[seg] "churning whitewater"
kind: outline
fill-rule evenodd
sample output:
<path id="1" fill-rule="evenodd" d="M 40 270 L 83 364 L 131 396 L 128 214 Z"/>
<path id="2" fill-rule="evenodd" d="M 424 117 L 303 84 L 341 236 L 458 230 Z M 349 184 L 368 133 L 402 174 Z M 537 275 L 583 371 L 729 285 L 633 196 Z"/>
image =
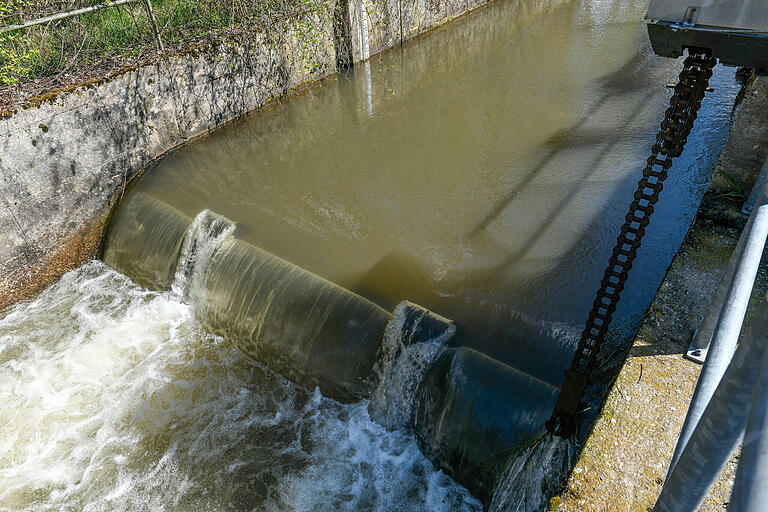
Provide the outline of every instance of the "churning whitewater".
<path id="1" fill-rule="evenodd" d="M 0 498 L 1 510 L 295 510 L 299 511 L 346 510 L 482 510 L 481 504 L 422 455 L 413 436 L 400 430 L 390 431 L 371 420 L 368 401 L 344 405 L 294 384 L 252 360 L 219 337 L 206 333 L 195 319 L 192 309 L 172 292 L 149 292 L 98 261 L 67 274 L 32 302 L 15 306 L 0 319 Z"/>
<path id="2" fill-rule="evenodd" d="M 626 0 L 519 0 L 499 2 L 365 64 L 371 73 L 342 75 L 305 94 L 233 124 L 167 156 L 125 192 L 105 234 L 103 259 L 69 273 L 34 300 L 0 313 L 0 511 L 202 510 L 315 511 L 477 511 L 540 510 L 559 487 L 573 457 L 574 445 L 543 433 L 610 250 L 669 98 L 661 85 L 676 76 L 678 64 L 655 59 L 645 37 L 644 5 Z M 688 228 L 727 134 L 735 89 L 730 71 L 719 69 L 687 150 L 666 182 L 654 224 L 613 321 L 617 346 L 632 335 Z M 429 333 L 404 315 L 416 305 L 444 330 Z M 599 409 L 585 408 L 585 423 Z"/>

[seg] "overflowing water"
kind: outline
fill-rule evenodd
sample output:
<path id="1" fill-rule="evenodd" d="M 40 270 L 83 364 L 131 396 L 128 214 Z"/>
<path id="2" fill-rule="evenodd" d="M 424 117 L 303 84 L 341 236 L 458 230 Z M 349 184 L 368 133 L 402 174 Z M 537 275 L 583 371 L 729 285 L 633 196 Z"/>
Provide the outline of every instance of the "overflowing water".
<path id="1" fill-rule="evenodd" d="M 446 342 L 455 334 L 455 326 L 451 325 L 444 331 L 432 337 L 416 340 L 410 339 L 406 327 L 406 303 L 401 303 L 395 309 L 392 320 L 389 322 L 382 338 L 381 351 L 375 369 L 378 380 L 378 385 L 373 394 L 370 407 L 374 420 L 390 429 L 408 430 L 410 426 L 417 389 L 423 378 L 426 370 L 434 361 Z"/>
<path id="2" fill-rule="evenodd" d="M 0 321 L 0 510 L 50 511 L 157 510 L 295 510 L 299 511 L 374 510 L 481 510 L 480 503 L 422 456 L 412 435 L 388 430 L 371 420 L 367 402 L 343 405 L 323 397 L 319 392 L 296 386 L 201 328 L 190 309 L 172 293 L 149 292 L 97 261 L 70 273 L 32 302 L 15 306 Z"/>
<path id="3" fill-rule="evenodd" d="M 236 228 L 232 221 L 205 209 L 191 219 L 152 197 L 139 192 L 118 209 L 106 240 L 105 262 L 130 277 L 174 276 L 168 287 L 180 299 L 187 300 L 206 331 L 218 334 L 253 358 L 307 389 L 317 388 L 326 396 L 347 402 L 370 398 L 369 413 L 380 426 L 414 435 L 432 463 L 448 472 L 480 499 L 488 503 L 509 456 L 542 432 L 544 422 L 555 402 L 556 387 L 472 349 L 455 347 L 456 323 L 409 301 L 400 302 L 391 315 L 374 303 L 235 237 Z M 179 248 L 174 271 L 168 260 L 170 247 Z M 162 287 L 166 279 L 160 279 L 153 285 Z M 145 265 L 160 265 L 157 272 Z M 134 254 L 145 258 L 140 264 Z"/>
<path id="4" fill-rule="evenodd" d="M 175 295 L 186 302 L 192 301 L 196 297 L 201 295 L 204 284 L 205 274 L 208 264 L 214 252 L 226 240 L 230 238 L 235 229 L 234 223 L 207 210 L 203 210 L 193 220 L 185 235 L 177 261 L 171 288 Z"/>
<path id="5" fill-rule="evenodd" d="M 500 479 L 489 508 L 490 512 L 519 512 L 544 510 L 547 506 L 547 500 L 558 493 L 564 475 L 569 471 L 575 448 L 572 440 L 563 439 L 547 433 L 526 447 L 511 461 Z"/>
<path id="6" fill-rule="evenodd" d="M 20 304 L 0 316 L 0 510 L 481 510 L 481 503 L 432 462 L 448 467 L 475 484 L 492 510 L 540 508 L 569 466 L 574 446 L 551 436 L 533 438 L 548 413 L 668 98 L 663 84 L 674 79 L 680 63 L 652 57 L 641 20 L 646 6 L 629 0 L 504 0 L 369 62 L 366 75 L 347 75 L 232 126 L 169 156 L 143 177 L 125 197 L 112 223 L 103 260 L 133 280 L 96 261 L 70 273 L 31 303 Z M 615 318 L 614 340 L 630 337 L 688 227 L 728 129 L 736 87 L 730 70 L 718 69 L 684 155 L 675 162 Z M 404 300 L 412 300 L 446 317 L 406 318 L 412 311 Z M 415 330 L 437 318 L 443 330 L 413 336 Z M 473 464 L 471 452 L 485 452 L 483 465 Z"/>

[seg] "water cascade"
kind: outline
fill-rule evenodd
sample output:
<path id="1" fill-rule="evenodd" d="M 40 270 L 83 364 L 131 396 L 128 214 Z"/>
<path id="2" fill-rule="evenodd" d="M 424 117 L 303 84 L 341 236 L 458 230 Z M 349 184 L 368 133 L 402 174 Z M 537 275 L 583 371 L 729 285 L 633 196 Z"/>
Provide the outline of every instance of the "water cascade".
<path id="1" fill-rule="evenodd" d="M 419 438 L 430 458 L 465 485 L 484 501 L 490 500 L 499 477 L 508 462 L 522 447 L 543 433 L 542 425 L 556 400 L 558 389 L 546 383 L 469 348 L 461 347 L 445 350 L 428 370 L 416 400 L 415 423 Z"/>
<path id="2" fill-rule="evenodd" d="M 16 305 L 0 317 L 0 405 L 4 413 L 0 421 L 0 509 L 21 512 L 175 510 L 231 511 L 236 510 L 282 511 L 295 510 L 359 512 L 482 511 L 480 502 L 422 455 L 414 438 L 398 430 L 390 431 L 371 420 L 366 401 L 344 404 L 297 385 L 251 359 L 220 337 L 204 332 L 191 309 L 172 293 L 146 290 L 97 260 L 68 274 L 33 301 Z"/>
<path id="3" fill-rule="evenodd" d="M 142 193 L 136 193 L 131 201 L 126 203 L 115 214 L 109 233 L 109 243 L 105 248 L 103 259 L 115 268 L 119 269 L 138 284 L 150 289 L 168 289 L 173 281 L 179 255 L 186 234 L 193 220 L 170 206 Z"/>
<path id="4" fill-rule="evenodd" d="M 652 57 L 644 24 L 645 4 L 623 0 L 517 0 L 497 3 L 369 61 L 364 73 L 345 75 L 235 123 L 166 156 L 134 183 L 117 207 L 104 240 L 102 259 L 67 275 L 38 298 L 0 315 L 0 441 L 0 510 L 322 510 L 367 511 L 542 510 L 569 468 L 573 446 L 543 432 L 613 241 L 668 100 L 665 84 L 678 72 L 678 63 Z M 603 352 L 608 358 L 630 340 L 690 224 L 727 133 L 737 88 L 729 70 L 720 68 L 687 149 L 665 184 L 665 195 L 614 318 L 616 344 Z M 582 414 L 585 425 L 600 411 L 598 393 Z M 371 23 L 371 41 L 381 35 Z"/>
<path id="5" fill-rule="evenodd" d="M 141 284 L 156 290 L 171 290 L 177 297 L 190 303 L 198 320 L 210 332 L 232 342 L 247 355 L 310 390 L 317 388 L 326 396 L 347 403 L 368 399 L 371 417 L 389 429 L 414 433 L 425 455 L 487 504 L 508 462 L 522 447 L 543 433 L 543 425 L 558 391 L 554 386 L 471 349 L 452 345 L 457 329 L 452 321 L 404 299 L 391 314 L 372 302 L 238 238 L 235 223 L 206 209 L 191 219 L 143 192 L 129 194 L 117 209 L 106 242 L 103 261 Z"/>
<path id="6" fill-rule="evenodd" d="M 228 239 L 211 258 L 204 282 L 204 295 L 197 305 L 198 318 L 212 331 L 234 341 L 249 355 L 269 365 L 290 379 L 312 389 L 318 385 L 327 396 L 349 401 L 369 395 L 371 385 L 368 378 L 374 365 L 379 342 L 391 315 L 378 306 L 264 251 L 237 239 Z"/>

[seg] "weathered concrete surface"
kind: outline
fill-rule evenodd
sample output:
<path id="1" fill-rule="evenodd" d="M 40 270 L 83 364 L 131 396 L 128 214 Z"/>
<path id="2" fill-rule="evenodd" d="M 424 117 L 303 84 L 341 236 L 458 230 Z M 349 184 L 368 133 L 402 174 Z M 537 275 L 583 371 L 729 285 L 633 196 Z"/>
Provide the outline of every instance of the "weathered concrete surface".
<path id="1" fill-rule="evenodd" d="M 683 358 L 693 332 L 701 321 L 737 241 L 746 217 L 739 213 L 743 200 L 736 189 L 741 188 L 747 195 L 768 152 L 768 80 L 759 78 L 744 98 L 726 145 L 718 161 L 713 179 L 695 221 L 646 315 L 625 364 L 608 395 L 602 411 L 561 494 L 550 501 L 550 509 L 564 512 L 601 511 L 647 511 L 652 507 L 661 489 L 668 467 L 701 367 Z M 725 511 L 735 471 L 735 461 L 732 460 L 702 507 L 703 511 Z M 768 273 L 764 262 L 760 270 L 750 309 L 768 287 Z"/>
<path id="2" fill-rule="evenodd" d="M 352 47 L 352 53 L 355 63 L 366 59 L 363 40 L 365 33 L 362 24 L 363 19 L 367 20 L 367 29 L 369 56 L 380 52 L 407 40 L 420 35 L 434 27 L 446 22 L 482 5 L 487 4 L 487 0 L 350 0 L 348 9 Z"/>
<path id="3" fill-rule="evenodd" d="M 138 172 L 163 153 L 262 106 L 271 99 L 298 89 L 302 84 L 335 74 L 339 36 L 334 31 L 335 2 L 331 0 L 305 23 L 298 19 L 278 41 L 265 39 L 260 33 L 179 55 L 165 56 L 162 61 L 136 69 L 129 69 L 99 85 L 91 85 L 42 99 L 35 107 L 21 109 L 9 118 L 0 119 L 0 309 L 35 293 L 67 271 L 94 257 L 105 215 L 118 192 Z M 348 0 L 345 42 L 351 41 L 356 61 L 362 58 L 359 8 L 364 7 L 371 13 L 365 18 L 374 43 L 370 47 L 371 55 L 480 5 L 488 0 L 458 0 L 444 1 L 418 0 L 377 2 Z M 398 38 L 379 27 L 398 27 Z M 401 19 L 406 30 L 400 35 Z"/>
<path id="4" fill-rule="evenodd" d="M 0 307 L 35 291 L 61 274 L 46 267 L 51 258 L 62 261 L 62 270 L 93 256 L 98 236 L 88 243 L 72 246 L 72 237 L 84 229 L 96 230 L 112 198 L 131 177 L 158 155 L 266 103 L 269 98 L 283 94 L 307 80 L 325 76 L 336 70 L 332 37 L 328 36 L 312 49 L 312 73 L 308 71 L 306 52 L 296 34 L 289 34 L 280 44 L 264 42 L 258 35 L 240 45 L 223 44 L 198 54 L 172 56 L 153 65 L 129 71 L 99 86 L 61 95 L 36 107 L 25 109 L 0 122 L 0 205 Z M 331 22 L 327 21 L 323 33 L 332 34 Z"/>

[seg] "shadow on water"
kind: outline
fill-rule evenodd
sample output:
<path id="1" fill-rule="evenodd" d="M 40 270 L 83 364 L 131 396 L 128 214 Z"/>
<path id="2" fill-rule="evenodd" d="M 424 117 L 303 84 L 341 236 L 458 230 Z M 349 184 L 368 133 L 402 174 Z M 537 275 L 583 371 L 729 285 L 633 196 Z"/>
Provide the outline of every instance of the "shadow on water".
<path id="1" fill-rule="evenodd" d="M 238 222 L 236 236 L 390 309 L 402 299 L 412 300 L 458 322 L 457 344 L 469 346 L 556 385 L 561 381 L 646 157 L 668 99 L 664 86 L 677 72 L 677 62 L 653 58 L 642 21 L 642 8 L 628 2 L 501 2 L 417 41 L 373 59 L 371 89 L 358 71 L 254 116 L 173 155 L 143 177 L 137 188 L 192 216 L 206 207 Z M 727 85 L 701 113 L 689 152 L 676 162 L 616 316 L 616 338 L 626 339 L 647 306 L 689 223 L 707 178 L 706 173 L 729 128 L 721 113 L 730 93 Z"/>
<path id="2" fill-rule="evenodd" d="M 533 183 L 542 170 L 564 149 L 578 147 L 603 146 L 603 150 L 592 164 L 593 168 L 607 152 L 620 141 L 614 139 L 615 131 L 613 127 L 596 127 L 588 129 L 583 127 L 601 110 L 610 99 L 644 91 L 646 100 L 651 98 L 657 92 L 647 89 L 652 85 L 643 71 L 648 63 L 649 58 L 638 50 L 620 69 L 597 79 L 594 88 L 600 92 L 600 98 L 591 107 L 588 114 L 583 116 L 571 125 L 558 131 L 541 145 L 545 156 L 536 167 L 532 168 L 523 181 L 518 184 L 486 215 L 478 223 L 467 235 L 470 239 L 478 235 L 491 223 L 496 220 L 506 207 L 516 198 L 519 193 Z M 634 118 L 638 114 L 630 113 L 625 122 Z M 557 215 L 561 210 L 555 210 L 552 215 Z M 542 224 L 546 226 L 550 223 L 546 221 Z"/>
<path id="3" fill-rule="evenodd" d="M 509 207 L 521 193 L 530 191 L 537 177 L 544 171 L 549 171 L 561 153 L 576 149 L 594 154 L 592 160 L 582 163 L 586 171 L 566 187 L 558 204 L 550 206 L 544 219 L 537 224 L 535 233 L 516 244 L 517 250 L 513 251 L 497 248 L 502 260 L 489 269 L 471 272 L 452 269 L 439 283 L 429 278 L 428 273 L 404 253 L 390 253 L 361 278 L 359 288 L 364 295 L 375 296 L 382 293 L 381 282 L 390 287 L 383 295 L 407 296 L 428 305 L 440 302 L 424 291 L 439 289 L 442 294 L 458 295 L 468 287 L 489 287 L 524 258 L 539 239 L 547 234 L 558 217 L 566 213 L 568 204 L 576 198 L 576 192 L 589 185 L 590 179 L 604 161 L 623 141 L 615 136 L 616 125 L 631 126 L 640 113 L 637 108 L 617 113 L 609 103 L 613 100 L 621 101 L 625 97 L 631 100 L 630 104 L 645 105 L 658 91 L 648 90 L 653 85 L 646 72 L 650 57 L 639 50 L 617 70 L 595 79 L 594 89 L 600 93 L 598 99 L 585 115 L 569 126 L 558 131 L 542 144 L 541 152 L 545 155 L 505 197 L 466 234 L 469 239 L 483 236 L 483 231 Z M 552 371 L 553 367 L 563 369 L 570 360 L 575 331 L 571 331 L 569 343 L 553 343 L 551 336 L 555 334 L 547 329 L 539 329 L 511 319 L 507 329 L 514 332 L 510 335 L 485 333 L 474 324 L 460 323 L 455 343 L 475 348 L 491 356 L 557 385 L 563 375 Z M 582 265 L 582 261 L 558 260 L 550 272 L 562 276 L 573 274 L 573 266 Z M 563 253 L 578 254 L 590 251 L 592 240 L 581 241 Z M 628 201 L 626 191 L 622 187 L 608 203 Z M 596 226 L 583 229 L 584 233 L 597 232 L 604 228 L 596 221 Z M 444 314 L 462 316 L 458 311 L 453 313 L 449 304 Z M 637 178 L 630 174 L 626 179 L 630 183 Z M 602 118 L 611 121 L 600 127 Z M 643 136 L 642 132 L 631 137 Z"/>

